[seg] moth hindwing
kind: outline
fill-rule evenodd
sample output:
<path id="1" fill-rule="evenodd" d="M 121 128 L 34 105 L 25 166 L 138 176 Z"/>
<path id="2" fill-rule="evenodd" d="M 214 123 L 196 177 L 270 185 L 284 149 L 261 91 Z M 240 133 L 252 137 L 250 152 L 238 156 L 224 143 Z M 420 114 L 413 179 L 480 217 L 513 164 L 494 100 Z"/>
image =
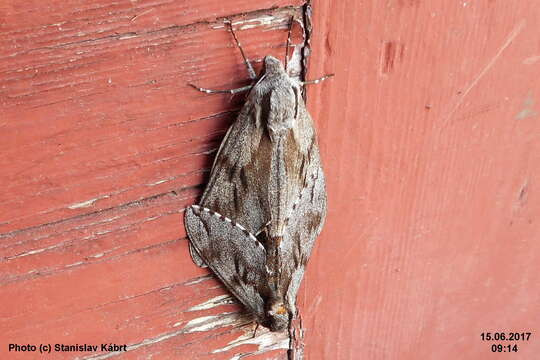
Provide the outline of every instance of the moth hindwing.
<path id="1" fill-rule="evenodd" d="M 190 242 L 190 249 L 194 262 L 200 266 L 206 264 L 245 307 L 255 315 L 257 322 L 275 332 L 285 329 L 296 312 L 296 298 L 314 242 L 322 228 L 326 213 L 326 197 L 325 184 L 313 122 L 306 109 L 302 96 L 302 83 L 290 77 L 280 61 L 274 57 L 265 56 L 263 72 L 254 85 L 249 87 L 249 95 L 237 119 L 231 126 L 221 144 L 212 167 L 208 184 L 198 205 L 194 205 L 186 210 L 185 223 Z M 208 93 L 212 90 L 199 89 Z"/>

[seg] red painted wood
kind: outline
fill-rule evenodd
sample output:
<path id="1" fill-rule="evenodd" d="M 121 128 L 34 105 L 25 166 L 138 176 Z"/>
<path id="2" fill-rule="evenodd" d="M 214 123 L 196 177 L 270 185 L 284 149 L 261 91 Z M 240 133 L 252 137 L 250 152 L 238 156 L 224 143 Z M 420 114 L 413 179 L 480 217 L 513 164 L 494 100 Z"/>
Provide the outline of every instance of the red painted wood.
<path id="1" fill-rule="evenodd" d="M 303 303 L 306 359 L 536 359 L 540 351 L 540 242 L 540 118 L 540 55 L 540 4 L 533 1 L 510 2 L 500 1 L 318 1 L 314 1 L 314 31 L 311 77 L 334 71 L 337 77 L 319 87 L 309 87 L 309 109 L 315 114 L 328 181 L 329 213 L 326 226 L 316 248 L 304 282 Z M 519 353 L 492 355 L 489 342 L 480 341 L 482 331 L 533 331 L 530 342 L 518 342 Z"/>
<path id="2" fill-rule="evenodd" d="M 228 359 L 244 355 L 250 359 L 285 359 L 286 334 L 270 335 L 261 327 L 253 339 L 253 323 L 207 270 L 197 268 L 189 258 L 182 217 L 184 208 L 198 199 L 221 137 L 242 103 L 242 97 L 206 96 L 186 86 L 189 81 L 207 87 L 228 88 L 244 84 L 247 77 L 238 52 L 222 25 L 224 16 L 241 23 L 239 34 L 249 56 L 258 59 L 269 53 L 282 58 L 289 13 L 298 12 L 302 1 L 181 1 L 57 1 L 3 2 L 0 6 L 0 127 L 4 136 L 0 148 L 0 358 L 33 359 L 35 354 L 6 352 L 8 343 L 126 343 L 130 350 L 115 357 L 125 359 Z M 308 105 L 316 123 L 328 182 L 329 212 L 326 227 L 318 241 L 300 295 L 305 359 L 468 359 L 491 358 L 534 359 L 539 352 L 540 279 L 538 262 L 540 141 L 538 76 L 540 63 L 540 6 L 533 2 L 392 0 L 384 2 L 314 1 L 314 27 L 309 77 L 336 72 L 336 78 L 308 89 Z M 491 343 L 479 340 L 481 331 L 533 331 L 531 341 L 518 343 L 519 353 L 499 356 L 490 352 Z M 98 353 L 55 353 L 51 358 L 101 358 Z"/>
<path id="3" fill-rule="evenodd" d="M 193 82 L 220 87 L 234 86 L 245 71 L 226 31 L 217 31 L 223 20 L 217 17 L 283 5 L 279 2 L 260 2 L 240 1 L 225 6 L 220 2 L 167 2 L 160 4 L 118 3 L 103 1 L 91 5 L 84 2 L 69 4 L 59 0 L 56 4 L 28 4 L 32 15 L 46 14 L 32 26 L 22 19 L 28 9 L 7 8 L 5 12 L 6 23 L 2 28 L 0 71 L 2 75 L 3 130 L 6 140 L 0 145 L 3 189 L 0 195 L 0 231 L 5 232 L 56 221 L 85 213 L 88 209 L 101 210 L 175 188 L 200 183 L 191 176 L 201 168 L 200 157 L 188 156 L 194 152 L 208 151 L 208 138 L 219 140 L 214 119 L 232 108 L 229 99 L 222 97 L 208 97 L 193 91 L 185 83 Z M 253 57 L 260 58 L 274 44 L 283 43 L 284 31 L 268 31 L 274 26 L 283 27 L 286 15 L 281 20 L 244 35 L 243 41 Z M 245 26 L 263 24 L 271 13 L 263 11 Z M 234 110 L 242 100 L 236 97 Z M 194 121 L 212 116 L 210 121 Z"/>
<path id="4" fill-rule="evenodd" d="M 197 92 L 187 85 L 191 82 L 207 87 L 228 88 L 246 84 L 247 74 L 239 54 L 223 24 L 224 16 L 234 21 L 245 48 L 258 69 L 263 55 L 283 56 L 290 14 L 301 16 L 300 1 L 239 1 L 229 2 L 160 2 L 62 1 L 1 4 L 0 47 L 0 123 L 5 139 L 0 145 L 0 284 L 0 358 L 28 359 L 37 357 L 34 353 L 8 352 L 8 344 L 128 344 L 128 352 L 112 355 L 123 358 L 226 359 L 243 354 L 258 358 L 284 358 L 288 334 L 271 335 L 263 328 L 253 337 L 254 323 L 207 270 L 196 267 L 189 257 L 183 222 L 183 209 L 198 199 L 221 137 L 242 104 L 242 97 L 210 96 Z M 98 352 L 54 353 L 53 358 L 101 358 L 108 353 Z"/>

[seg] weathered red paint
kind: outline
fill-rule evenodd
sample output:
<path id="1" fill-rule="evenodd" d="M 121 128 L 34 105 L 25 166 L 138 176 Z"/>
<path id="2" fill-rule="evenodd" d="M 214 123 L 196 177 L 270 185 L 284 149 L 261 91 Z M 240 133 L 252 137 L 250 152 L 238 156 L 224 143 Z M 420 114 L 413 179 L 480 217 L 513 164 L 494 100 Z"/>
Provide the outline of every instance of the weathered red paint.
<path id="1" fill-rule="evenodd" d="M 306 359 L 462 359 L 497 358 L 479 335 L 485 331 L 532 331 L 531 341 L 518 343 L 519 353 L 503 355 L 515 359 L 533 359 L 540 351 L 540 291 L 539 245 L 540 97 L 540 32 L 537 26 L 540 8 L 535 2 L 390 0 L 384 2 L 314 1 L 314 28 L 309 73 L 311 79 L 330 72 L 337 75 L 322 85 L 308 87 L 308 105 L 316 123 L 328 182 L 329 216 L 310 263 L 300 297 Z M 285 19 L 289 4 L 298 8 L 302 1 L 211 1 L 169 2 L 53 1 L 41 2 L 4 2 L 0 7 L 0 98 L 1 108 L 0 179 L 0 353 L 2 358 L 36 358 L 32 353 L 7 353 L 7 343 L 125 343 L 132 346 L 121 358 L 228 359 L 243 352 L 255 359 L 285 358 L 284 349 L 270 350 L 287 338 L 269 337 L 263 328 L 252 341 L 253 326 L 237 305 L 227 302 L 226 291 L 206 270 L 195 267 L 189 258 L 182 220 L 183 208 L 196 201 L 220 139 L 241 105 L 242 97 L 210 96 L 193 91 L 186 83 L 227 89 L 245 83 L 246 72 L 227 32 L 216 27 L 222 17 L 247 20 L 272 15 Z M 268 53 L 282 58 L 286 32 L 268 22 L 239 32 L 249 57 L 259 59 Z M 86 358 L 93 353 L 60 353 L 53 358 Z M 257 345 L 266 338 L 269 349 Z"/>
<path id="2" fill-rule="evenodd" d="M 321 87 L 309 87 L 308 105 L 317 122 L 328 184 L 329 214 L 325 228 L 315 250 L 304 282 L 303 305 L 306 359 L 488 359 L 495 358 L 536 359 L 540 351 L 540 218 L 540 82 L 540 31 L 538 25 L 540 4 L 533 1 L 510 2 L 500 1 L 324 1 L 314 0 L 313 56 L 310 71 L 311 77 L 334 71 L 337 77 Z M 498 356 L 490 352 L 491 343 L 479 340 L 482 331 L 531 331 L 537 339 L 518 343 L 520 352 Z"/>
<path id="3" fill-rule="evenodd" d="M 265 329 L 258 329 L 259 336 L 252 340 L 254 325 L 207 270 L 197 268 L 189 257 L 183 224 L 183 208 L 197 201 L 216 148 L 242 102 L 242 97 L 206 96 L 187 86 L 191 82 L 210 87 L 233 87 L 246 82 L 247 75 L 228 32 L 223 27 L 223 17 L 245 22 L 247 28 L 238 32 L 252 59 L 260 59 L 267 53 L 283 57 L 287 33 L 285 27 L 291 12 L 298 12 L 301 2 L 263 1 L 207 2 L 112 2 L 108 1 L 2 4 L 0 72 L 3 141 L 0 145 L 1 184 L 0 197 L 0 305 L 1 358 L 35 358 L 35 353 L 8 353 L 8 344 L 89 344 L 114 343 L 130 345 L 123 358 L 229 358 L 239 353 L 282 358 L 284 335 L 269 337 Z M 83 358 L 101 355 L 101 349 L 96 353 L 55 353 L 53 358 Z"/>

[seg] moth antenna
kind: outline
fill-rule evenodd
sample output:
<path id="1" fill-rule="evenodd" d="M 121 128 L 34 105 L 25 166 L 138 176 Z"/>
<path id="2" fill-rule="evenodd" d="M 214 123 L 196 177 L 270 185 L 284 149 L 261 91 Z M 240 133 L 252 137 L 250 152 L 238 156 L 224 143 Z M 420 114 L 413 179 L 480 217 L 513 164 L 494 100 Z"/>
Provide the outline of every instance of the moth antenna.
<path id="1" fill-rule="evenodd" d="M 303 85 L 317 84 L 330 78 L 336 75 L 334 74 L 329 74 L 320 78 L 312 80 L 309 80 L 301 82 L 302 86 Z"/>
<path id="2" fill-rule="evenodd" d="M 287 41 L 286 45 L 285 60 L 284 58 L 285 69 L 287 72 L 288 74 L 288 63 L 289 53 L 289 49 L 291 42 L 291 36 L 292 28 L 294 20 L 294 16 L 291 16 L 290 19 L 290 24 L 289 22 Z"/>
<path id="3" fill-rule="evenodd" d="M 217 90 L 202 88 L 190 83 L 188 85 L 192 87 L 201 92 L 208 93 L 206 94 L 226 93 L 232 94 L 232 95 L 243 92 L 248 91 L 254 86 L 250 85 L 239 88 L 233 89 L 221 90 Z"/>
<path id="4" fill-rule="evenodd" d="M 255 72 L 251 64 L 247 58 L 241 45 L 233 29 L 231 21 L 228 20 L 224 22 L 228 25 L 230 31 L 232 34 L 236 44 L 238 47 L 240 51 L 243 58 L 245 64 L 247 68 L 250 79 L 254 80 L 257 77 Z"/>

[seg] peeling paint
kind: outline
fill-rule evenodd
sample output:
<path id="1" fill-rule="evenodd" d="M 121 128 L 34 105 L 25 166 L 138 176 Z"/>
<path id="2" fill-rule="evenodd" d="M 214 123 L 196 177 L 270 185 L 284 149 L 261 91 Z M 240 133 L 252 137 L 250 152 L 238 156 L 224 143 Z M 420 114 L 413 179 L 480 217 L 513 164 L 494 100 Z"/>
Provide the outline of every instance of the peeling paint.
<path id="1" fill-rule="evenodd" d="M 25 245 L 11 250 L 14 257 L 41 254 L 36 262 L 38 269 L 33 269 L 27 273 L 38 276 L 55 275 L 53 281 L 57 280 L 56 274 L 66 271 L 67 284 L 75 280 L 80 272 L 72 271 L 78 267 L 85 267 L 90 264 L 102 264 L 106 267 L 115 266 L 117 262 L 112 260 L 125 256 L 127 261 L 139 261 L 139 257 L 126 258 L 134 253 L 138 257 L 145 249 L 163 245 L 157 243 L 163 237 L 157 235 L 152 241 L 134 244 L 130 243 L 128 231 L 135 231 L 145 237 L 145 230 L 139 225 L 174 214 L 181 213 L 186 204 L 191 202 L 199 185 L 177 180 L 185 173 L 169 178 L 155 178 L 112 192 L 94 193 L 63 200 L 54 210 L 60 212 L 62 217 L 56 217 L 52 211 L 45 213 L 45 220 L 35 224 L 29 221 L 27 228 L 0 235 L 2 237 L 13 237 L 16 245 Z M 201 300 L 183 302 L 178 305 L 174 300 L 176 295 L 184 299 L 186 295 L 181 291 L 177 293 L 167 293 L 163 298 L 157 297 L 168 308 L 160 308 L 160 314 L 166 313 L 169 318 L 163 316 L 155 317 L 169 328 L 152 326 L 153 333 L 138 334 L 127 340 L 129 354 L 122 352 L 82 354 L 73 357 L 91 359 L 104 359 L 116 357 L 137 356 L 138 350 L 152 349 L 155 345 L 162 346 L 186 333 L 194 333 L 199 335 L 187 335 L 194 338 L 194 344 L 227 334 L 227 338 L 218 345 L 206 350 L 211 351 L 217 348 L 233 348 L 242 344 L 255 344 L 251 350 L 238 349 L 242 354 L 231 353 L 223 356 L 238 359 L 277 349 L 287 349 L 289 340 L 286 332 L 278 334 L 259 328 L 254 339 L 252 316 L 243 312 L 221 313 L 228 308 L 218 307 L 236 302 L 230 295 L 208 296 Z M 231 19 L 239 30 L 245 30 L 258 28 L 259 34 L 264 33 L 272 42 L 257 43 L 255 47 L 267 46 L 270 52 L 280 53 L 280 59 L 285 53 L 284 45 L 287 39 L 287 30 L 292 14 L 296 17 L 294 26 L 302 25 L 302 8 L 288 5 L 278 8 L 281 4 L 272 4 L 272 8 L 231 15 Z M 208 32 L 208 27 L 218 22 L 219 18 L 210 24 L 204 19 L 196 23 L 183 26 L 173 26 L 146 32 L 145 29 L 119 34 L 107 35 L 106 31 L 99 29 L 97 33 L 105 32 L 102 37 L 86 39 L 50 46 L 46 50 L 70 47 L 78 57 L 66 57 L 65 61 L 75 63 L 91 52 L 78 50 L 78 46 L 100 46 L 100 41 L 123 40 L 152 36 L 169 42 L 170 33 L 185 35 L 194 28 L 196 33 L 199 26 Z M 296 38 L 289 48 L 289 68 L 292 77 L 302 76 L 305 45 L 302 41 L 300 32 L 295 32 Z M 181 285 L 196 285 L 189 289 L 191 294 L 199 294 L 202 290 L 222 289 L 213 275 L 203 275 Z M 136 299 L 166 288 L 143 292 L 149 287 L 145 284 L 139 291 L 119 291 L 109 303 L 123 302 L 127 299 Z M 120 326 L 141 326 L 139 321 L 146 322 L 145 317 L 136 314 L 125 321 L 129 324 L 123 324 L 119 320 L 111 318 L 112 323 Z M 100 87 L 115 83 L 118 76 L 111 71 L 98 79 Z M 163 186 L 168 184 L 186 193 L 180 195 L 171 190 L 158 195 L 156 189 L 144 188 L 158 185 Z M 135 10 L 137 14 L 129 18 L 129 13 L 123 15 L 122 22 L 136 20 L 156 9 L 144 10 Z M 87 308 L 93 310 L 103 305 L 94 306 L 89 300 L 87 305 L 73 304 L 74 310 L 61 308 L 67 314 Z M 12 279 L 19 281 L 36 278 L 24 276 L 26 261 L 21 261 L 20 275 Z M 175 238 L 166 244 L 178 242 L 185 247 L 185 238 Z M 120 46 L 131 46 L 135 44 L 138 48 L 145 49 L 143 45 L 129 41 Z M 69 218 L 64 218 L 66 209 L 83 209 L 75 212 L 68 211 Z M 62 330 L 63 332 L 76 335 L 73 329 Z M 189 318 L 174 316 L 180 311 Z M 212 149 L 201 154 L 213 154 L 217 149 Z M 269 36 L 268 32 L 279 29 L 275 35 Z M 148 233 L 154 234 L 156 230 L 149 226 Z M 82 32 L 77 32 L 76 37 L 87 36 Z M 34 71 L 33 67 L 27 66 L 24 71 Z M 204 311 L 201 313 L 184 313 L 187 311 Z M 104 178 L 108 181 L 114 181 L 113 176 Z M 227 111 L 227 118 L 236 111 Z M 200 169 L 186 174 L 198 174 Z M 128 241 L 130 247 L 124 248 L 125 241 Z M 50 246 L 52 241 L 61 241 L 57 244 Z M 155 258 L 148 257 L 150 265 Z M 75 256 L 63 256 L 65 252 Z M 99 203 L 98 201 L 106 198 L 110 199 Z M 227 345 L 227 341 L 238 338 Z M 135 195 L 138 200 L 130 201 Z M 156 41 L 152 46 L 162 44 Z M 66 316 L 61 320 L 70 321 Z M 82 187 L 89 190 L 94 187 Z M 88 241 L 98 239 L 95 243 Z M 193 182 L 199 181 L 197 176 Z M 210 279 L 214 282 L 204 282 Z M 74 200 L 78 202 L 69 204 Z"/>
<path id="2" fill-rule="evenodd" d="M 67 207 L 70 209 L 75 209 L 89 207 L 93 205 L 96 201 L 107 198 L 110 196 L 108 195 L 104 195 L 106 196 L 99 197 L 82 202 L 73 204 Z"/>
<path id="3" fill-rule="evenodd" d="M 147 184 L 145 185 L 148 186 L 155 186 L 166 182 L 170 180 L 171 179 L 162 179 L 164 180 L 159 180 L 159 181 Z"/>
<path id="4" fill-rule="evenodd" d="M 12 260 L 14 259 L 37 254 L 50 250 L 63 246 L 63 245 L 64 244 L 60 243 L 43 248 L 34 250 L 32 250 L 15 255 L 4 258 L 7 260 Z"/>
<path id="5" fill-rule="evenodd" d="M 263 15 L 256 18 L 235 20 L 230 23 L 234 26 L 237 26 L 239 30 L 246 30 L 262 26 L 272 26 L 271 30 L 278 29 L 288 29 L 288 24 L 289 18 L 282 15 L 281 13 L 277 15 Z M 221 24 L 217 24 L 212 27 L 214 29 L 218 29 L 226 27 L 222 22 Z"/>
<path id="6" fill-rule="evenodd" d="M 69 209 L 74 209 L 87 207 L 92 206 L 94 202 L 95 202 L 100 199 L 99 198 L 95 198 L 84 202 L 72 204 L 73 205 L 68 206 Z"/>
<path id="7" fill-rule="evenodd" d="M 229 295 L 222 295 L 215 297 L 204 302 L 198 305 L 196 305 L 192 307 L 187 310 L 188 312 L 195 311 L 205 310 L 217 307 L 222 305 L 231 304 L 235 302 L 233 298 Z"/>
<path id="8" fill-rule="evenodd" d="M 235 312 L 233 313 L 224 313 L 217 315 L 200 317 L 189 321 L 182 330 L 185 333 L 201 332 L 223 327 L 235 324 L 239 324 L 243 318 L 239 313 Z"/>
<path id="9" fill-rule="evenodd" d="M 65 265 L 65 268 L 69 268 L 78 266 L 83 264 L 85 262 L 80 261 L 75 263 Z"/>
<path id="10" fill-rule="evenodd" d="M 289 338 L 287 332 L 271 332 L 268 330 L 258 330 L 262 332 L 255 338 L 251 333 L 240 336 L 239 338 L 228 343 L 228 345 L 222 348 L 211 351 L 214 354 L 228 351 L 238 346 L 251 344 L 254 345 L 258 345 L 258 351 L 251 354 L 256 354 L 278 349 L 289 349 Z M 237 355 L 231 359 L 240 359 L 242 355 Z"/>
<path id="11" fill-rule="evenodd" d="M 309 51 L 305 48 L 309 46 L 307 39 L 306 28 L 304 24 L 302 15 L 292 9 L 287 9 L 284 11 L 276 12 L 272 14 L 264 14 L 254 18 L 244 19 L 246 18 L 231 19 L 231 24 L 238 30 L 246 30 L 261 27 L 267 27 L 264 31 L 271 31 L 281 29 L 286 31 L 289 27 L 291 17 L 294 13 L 295 23 L 293 26 L 301 26 L 303 39 L 300 44 L 291 44 L 292 51 L 289 52 L 288 70 L 291 77 L 298 79 L 304 78 L 306 72 L 305 65 L 305 59 Z M 222 29 L 226 26 L 221 22 L 212 26 L 213 29 Z M 250 59 L 251 63 L 256 63 L 262 61 L 257 59 Z M 286 40 L 286 34 L 284 34 L 284 44 Z"/>
<path id="12" fill-rule="evenodd" d="M 146 339 L 139 343 L 133 344 L 126 347 L 128 352 L 142 347 L 161 342 L 182 334 L 182 330 L 178 331 L 164 334 L 154 338 Z M 82 357 L 83 358 L 75 358 L 78 359 L 89 359 L 98 360 L 105 359 L 125 354 L 125 352 L 121 352 L 112 352 L 108 353 Z"/>
<path id="13" fill-rule="evenodd" d="M 201 276 L 201 277 L 195 279 L 195 280 L 185 283 L 186 286 L 194 285 L 211 279 L 215 277 L 214 276 L 210 274 L 210 275 Z"/>
<path id="14" fill-rule="evenodd" d="M 132 351 L 142 347 L 147 346 L 167 340 L 185 333 L 189 333 L 210 330 L 231 325 L 240 326 L 251 320 L 241 314 L 237 313 L 225 313 L 214 316 L 207 316 L 194 319 L 188 322 L 185 327 L 179 330 L 163 334 L 154 338 L 146 339 L 141 342 L 133 344 L 127 346 L 127 352 Z M 125 352 L 112 352 L 110 353 L 93 355 L 76 359 L 105 359 L 125 354 Z M 269 350 L 275 348 L 270 345 L 267 349 Z"/>
<path id="15" fill-rule="evenodd" d="M 302 63 L 302 56 L 303 44 L 299 45 L 292 45 L 293 49 L 292 54 L 288 62 L 288 71 L 290 76 L 295 79 L 299 80 L 303 74 Z"/>

